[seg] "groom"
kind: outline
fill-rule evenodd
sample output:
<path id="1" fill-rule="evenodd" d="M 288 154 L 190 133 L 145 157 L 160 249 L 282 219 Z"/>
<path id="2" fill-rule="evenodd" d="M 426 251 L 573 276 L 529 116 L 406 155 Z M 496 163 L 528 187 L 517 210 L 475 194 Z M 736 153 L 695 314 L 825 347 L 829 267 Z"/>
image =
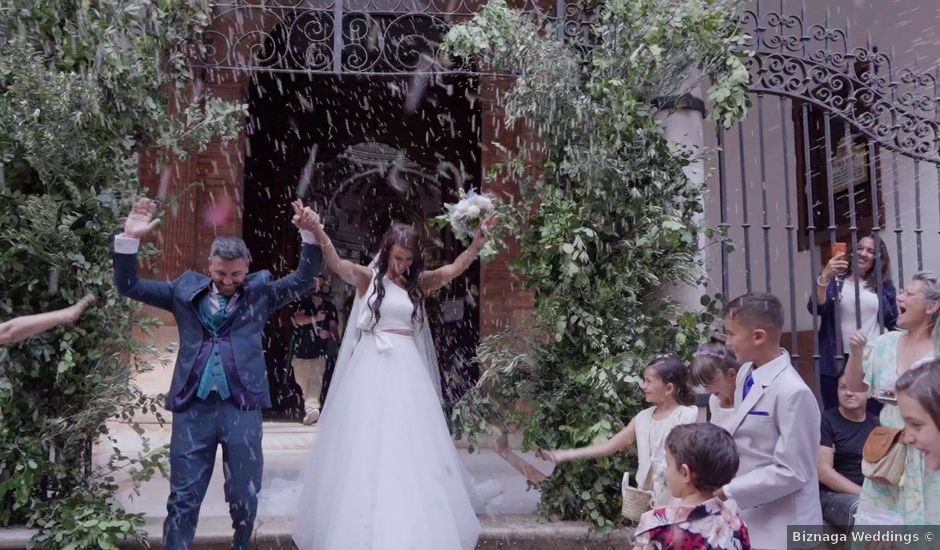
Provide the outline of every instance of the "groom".
<path id="1" fill-rule="evenodd" d="M 263 472 L 261 408 L 271 407 L 261 336 L 269 316 L 310 289 L 321 269 L 322 255 L 310 230 L 317 222 L 317 215 L 298 201 L 293 201 L 293 222 L 300 230 L 303 243 L 297 270 L 275 281 L 269 271 L 248 274 L 250 254 L 242 238 L 222 235 L 214 240 L 209 255 L 208 276 L 189 270 L 173 281 L 138 279 L 137 266 L 138 241 L 160 222 L 154 218 L 155 203 L 143 197 L 136 202 L 126 220 L 123 234 L 115 236 L 114 277 L 116 288 L 126 296 L 173 313 L 178 326 L 180 345 L 170 389 L 166 398 L 166 408 L 173 412 L 170 452 L 170 492 L 164 529 L 164 542 L 166 550 L 188 549 L 193 542 L 201 504 L 211 477 L 218 445 L 222 447 L 225 498 L 229 505 L 234 530 L 233 549 L 249 549 Z"/>

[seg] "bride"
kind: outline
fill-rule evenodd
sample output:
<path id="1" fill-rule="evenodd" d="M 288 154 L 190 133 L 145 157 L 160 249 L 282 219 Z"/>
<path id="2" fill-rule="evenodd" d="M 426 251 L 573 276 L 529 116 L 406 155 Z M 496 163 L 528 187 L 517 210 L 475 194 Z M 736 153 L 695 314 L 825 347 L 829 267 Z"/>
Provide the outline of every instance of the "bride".
<path id="1" fill-rule="evenodd" d="M 395 223 L 385 235 L 372 268 L 341 259 L 319 222 L 314 231 L 328 268 L 358 290 L 331 385 L 329 402 L 320 419 L 317 440 L 305 470 L 292 537 L 300 550 L 473 550 L 481 529 L 469 497 L 467 477 L 449 432 L 440 404 L 441 385 L 423 304 L 424 295 L 448 284 L 470 266 L 486 241 L 481 228 L 470 246 L 453 263 L 425 272 L 420 237 L 413 227 Z M 495 220 L 491 217 L 482 225 L 490 227 Z"/>

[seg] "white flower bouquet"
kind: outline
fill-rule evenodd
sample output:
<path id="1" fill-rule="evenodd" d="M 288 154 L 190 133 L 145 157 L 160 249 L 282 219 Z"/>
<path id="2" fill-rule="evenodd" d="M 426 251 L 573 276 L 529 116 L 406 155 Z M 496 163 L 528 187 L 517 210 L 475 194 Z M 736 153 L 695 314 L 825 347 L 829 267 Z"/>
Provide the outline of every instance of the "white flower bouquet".
<path id="1" fill-rule="evenodd" d="M 450 203 L 444 203 L 445 212 L 433 220 L 440 225 L 449 225 L 456 237 L 466 244 L 473 240 L 481 224 L 494 214 L 498 214 L 506 208 L 496 199 L 490 195 L 478 193 L 472 189 L 468 191 L 460 189 L 458 202 L 454 204 Z M 494 238 L 496 233 L 503 233 L 505 228 L 504 224 L 500 224 L 504 228 L 493 228 L 485 231 L 488 238 L 479 255 L 481 259 L 485 260 L 499 252 L 502 248 L 502 240 Z M 508 211 L 499 216 L 499 221 L 504 222 L 509 219 Z"/>

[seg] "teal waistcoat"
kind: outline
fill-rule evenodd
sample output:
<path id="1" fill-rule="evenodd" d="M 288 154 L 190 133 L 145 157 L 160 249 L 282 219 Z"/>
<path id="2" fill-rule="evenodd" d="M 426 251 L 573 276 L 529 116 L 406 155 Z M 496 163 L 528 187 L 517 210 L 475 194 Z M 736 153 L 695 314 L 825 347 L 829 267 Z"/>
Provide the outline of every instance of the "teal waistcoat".
<path id="1" fill-rule="evenodd" d="M 216 342 L 212 347 L 203 372 L 197 392 L 197 398 L 206 399 L 210 391 L 215 389 L 222 399 L 227 399 L 231 396 L 223 366 L 220 345 Z M 222 326 L 228 316 L 227 306 L 229 298 L 220 294 L 218 297 L 220 309 L 214 314 L 210 314 L 210 306 L 211 294 L 203 300 L 200 309 L 200 319 L 204 325 L 214 337 L 218 337 Z"/>

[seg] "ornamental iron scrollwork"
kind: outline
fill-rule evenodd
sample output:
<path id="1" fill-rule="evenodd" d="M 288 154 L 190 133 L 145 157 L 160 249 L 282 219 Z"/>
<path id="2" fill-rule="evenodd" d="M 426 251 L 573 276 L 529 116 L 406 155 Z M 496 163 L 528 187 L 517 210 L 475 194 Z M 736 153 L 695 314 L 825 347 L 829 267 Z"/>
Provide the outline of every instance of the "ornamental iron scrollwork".
<path id="1" fill-rule="evenodd" d="M 343 74 L 475 73 L 469 64 L 443 62 L 440 50 L 442 39 L 452 25 L 468 20 L 485 4 L 485 0 L 228 0 L 215 3 L 210 24 L 204 33 L 200 53 L 191 66 L 216 70 Z M 554 24 L 559 37 L 583 49 L 589 25 L 578 0 L 521 0 L 511 5 Z"/>
<path id="2" fill-rule="evenodd" d="M 936 117 L 940 109 L 937 76 L 917 69 L 895 67 L 891 56 L 870 45 L 852 46 L 850 29 L 831 27 L 828 19 L 822 24 L 807 24 L 801 16 L 771 11 L 761 11 L 759 1 L 754 10 L 744 10 L 740 20 L 741 27 L 749 37 L 743 47 L 753 54 L 747 61 L 752 78 L 751 93 L 782 96 L 807 103 L 844 121 L 880 145 L 909 157 L 940 164 L 940 120 Z"/>
<path id="3" fill-rule="evenodd" d="M 343 20 L 343 43 L 341 60 L 343 72 L 367 73 L 407 73 L 431 69 L 438 53 L 437 49 L 450 25 L 440 18 L 418 14 L 409 14 L 396 16 L 365 13 L 350 13 Z"/>

